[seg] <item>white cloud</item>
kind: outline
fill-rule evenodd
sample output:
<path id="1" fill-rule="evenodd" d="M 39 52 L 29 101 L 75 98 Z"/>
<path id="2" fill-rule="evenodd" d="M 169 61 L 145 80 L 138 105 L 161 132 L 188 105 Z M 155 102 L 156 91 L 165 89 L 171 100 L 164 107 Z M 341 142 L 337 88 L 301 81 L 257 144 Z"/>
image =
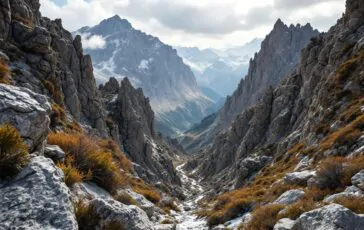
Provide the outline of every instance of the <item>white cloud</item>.
<path id="1" fill-rule="evenodd" d="M 91 35 L 87 33 L 85 34 L 80 34 L 81 38 L 82 38 L 82 42 L 83 48 L 88 49 L 102 49 L 106 47 L 106 42 L 104 38 L 102 36 L 98 35 Z"/>
<path id="2" fill-rule="evenodd" d="M 117 14 L 131 22 L 134 27 L 152 35 L 159 37 L 163 42 L 174 45 L 222 48 L 242 44 L 251 40 L 256 37 L 264 37 L 272 28 L 276 20 L 280 17 L 286 24 L 305 24 L 309 22 L 316 28 L 322 31 L 327 30 L 341 15 L 345 7 L 345 0 L 256 0 L 252 1 L 232 0 L 117 0 L 70 0 L 61 7 L 55 4 L 50 0 L 40 0 L 42 14 L 51 18 L 62 18 L 64 26 L 72 31 L 86 25 L 92 26 L 97 24 L 102 20 Z"/>

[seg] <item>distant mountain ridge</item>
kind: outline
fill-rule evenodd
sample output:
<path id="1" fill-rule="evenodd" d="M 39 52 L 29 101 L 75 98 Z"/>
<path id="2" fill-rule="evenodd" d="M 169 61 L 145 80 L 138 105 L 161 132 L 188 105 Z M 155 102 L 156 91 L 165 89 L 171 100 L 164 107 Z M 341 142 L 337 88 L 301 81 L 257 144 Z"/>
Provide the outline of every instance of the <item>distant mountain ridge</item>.
<path id="1" fill-rule="evenodd" d="M 211 49 L 201 49 L 194 47 L 176 47 L 178 53 L 183 59 L 184 63 L 189 66 L 196 76 L 197 82 L 200 86 L 208 87 L 214 90 L 223 96 L 231 95 L 242 77 L 247 73 L 250 59 L 255 55 L 253 54 L 259 51 L 262 39 L 255 39 L 250 42 L 242 46 L 230 48 L 225 50 Z"/>
<path id="2" fill-rule="evenodd" d="M 249 63 L 249 70 L 247 76 L 241 80 L 235 92 L 226 101 L 223 107 L 218 111 L 214 122 L 204 123 L 203 128 L 199 128 L 196 133 L 196 129 L 190 129 L 194 131 L 185 133 L 184 137 L 181 143 L 184 147 L 190 151 L 194 151 L 209 144 L 214 137 L 220 132 L 228 128 L 236 116 L 258 101 L 269 87 L 277 85 L 283 77 L 287 76 L 294 68 L 298 64 L 301 51 L 308 43 L 311 38 L 319 34 L 317 30 L 313 29 L 310 24 L 304 26 L 298 25 L 287 26 L 279 19 L 275 24 L 273 29 L 262 42 L 261 49 Z"/>
<path id="3" fill-rule="evenodd" d="M 215 102 L 205 96 L 197 84 L 193 73 L 177 54 L 176 50 L 160 41 L 157 37 L 153 37 L 133 28 L 131 24 L 126 20 L 116 15 L 108 19 L 103 20 L 100 24 L 93 27 L 83 27 L 74 33 L 77 34 L 92 36 L 101 36 L 105 41 L 105 47 L 96 49 L 85 49 L 85 52 L 92 56 L 96 78 L 98 83 L 105 83 L 111 75 L 120 80 L 121 78 L 128 77 L 135 88 L 139 87 L 142 88 L 146 96 L 150 98 L 151 105 L 156 115 L 157 128 L 165 135 L 173 135 L 185 131 L 204 117 L 212 112 L 216 111 L 216 107 Z"/>

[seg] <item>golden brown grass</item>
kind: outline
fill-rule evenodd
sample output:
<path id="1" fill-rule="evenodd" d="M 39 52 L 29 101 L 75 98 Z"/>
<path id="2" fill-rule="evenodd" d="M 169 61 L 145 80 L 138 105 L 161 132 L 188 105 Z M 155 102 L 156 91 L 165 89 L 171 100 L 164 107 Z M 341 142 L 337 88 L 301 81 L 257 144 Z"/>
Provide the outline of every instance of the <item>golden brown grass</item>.
<path id="1" fill-rule="evenodd" d="M 278 220 L 284 218 L 289 218 L 293 220 L 297 219 L 300 215 L 304 213 L 320 207 L 320 203 L 314 201 L 310 199 L 303 199 L 301 200 L 300 200 L 295 203 L 289 205 L 285 207 L 283 212 L 281 212 L 278 216 Z"/>
<path id="2" fill-rule="evenodd" d="M 343 197 L 335 198 L 334 203 L 340 204 L 354 212 L 358 214 L 364 214 L 364 197 L 346 196 Z"/>
<path id="3" fill-rule="evenodd" d="M 139 204 L 132 196 L 125 192 L 119 192 L 118 194 L 114 196 L 114 200 L 115 199 L 120 202 L 127 205 L 133 205 L 138 206 Z"/>
<path id="4" fill-rule="evenodd" d="M 171 210 L 174 210 L 176 212 L 181 212 L 181 211 L 174 201 L 175 200 L 170 199 L 168 200 L 167 200 L 160 202 L 159 206 L 165 213 L 170 214 Z"/>
<path id="5" fill-rule="evenodd" d="M 18 15 L 12 15 L 12 20 L 20 22 L 29 27 L 32 28 L 34 27 L 34 23 L 30 20 L 22 17 Z"/>
<path id="6" fill-rule="evenodd" d="M 76 219 L 80 230 L 85 230 L 94 229 L 98 224 L 100 219 L 91 206 L 84 202 L 84 201 L 81 200 L 74 203 L 74 207 Z"/>
<path id="7" fill-rule="evenodd" d="M 292 171 L 298 161 L 296 157 L 290 154 L 285 158 L 281 158 L 274 163 L 266 166 L 259 175 L 257 175 L 251 183 L 240 189 L 230 192 L 225 193 L 217 197 L 212 201 L 213 205 L 197 212 L 199 216 L 206 216 L 210 226 L 221 224 L 236 217 L 242 213 L 250 211 L 251 208 L 261 203 L 273 201 L 284 192 L 295 187 L 289 185 L 281 186 L 277 184 L 271 187 L 272 184 L 283 178 L 286 173 Z"/>
<path id="8" fill-rule="evenodd" d="M 160 223 L 166 225 L 174 224 L 175 222 L 173 220 L 167 219 L 165 219 Z"/>
<path id="9" fill-rule="evenodd" d="M 8 84 L 10 83 L 10 79 L 11 73 L 10 69 L 6 61 L 4 60 L 0 60 L 0 83 L 4 84 Z"/>
<path id="10" fill-rule="evenodd" d="M 51 123 L 51 127 L 61 126 L 65 126 L 64 125 L 66 121 L 66 114 L 65 109 L 58 104 L 54 103 L 52 103 L 51 107 L 52 109 L 50 115 Z"/>
<path id="11" fill-rule="evenodd" d="M 150 201 L 156 204 L 161 200 L 161 196 L 160 195 L 156 190 L 156 189 L 149 185 L 144 182 L 143 180 L 135 178 L 131 178 L 129 181 L 130 184 L 134 192 L 138 193 L 142 195 Z"/>
<path id="12" fill-rule="evenodd" d="M 76 169 L 84 175 L 92 175 L 91 180 L 101 187 L 113 194 L 120 186 L 126 185 L 127 181 L 126 174 L 121 172 L 120 168 L 124 163 L 119 163 L 120 157 L 116 159 L 111 151 L 106 150 L 102 147 L 98 145 L 98 141 L 86 136 L 82 134 L 51 133 L 50 133 L 48 137 L 48 143 L 60 146 L 66 154 L 72 156 L 74 160 L 70 162 L 72 164 L 72 168 Z M 124 169 L 125 172 L 128 169 Z"/>
<path id="13" fill-rule="evenodd" d="M 12 126 L 7 124 L 0 126 L 0 179 L 4 179 L 15 176 L 24 166 L 28 164 L 29 160 L 29 156 L 27 147 L 24 142 L 20 134 L 17 129 Z"/>
<path id="14" fill-rule="evenodd" d="M 42 82 L 44 86 L 48 91 L 51 95 L 54 100 L 58 103 L 62 104 L 64 101 L 64 97 L 60 90 L 54 84 L 54 83 L 48 80 L 43 80 Z"/>
<path id="15" fill-rule="evenodd" d="M 57 163 L 57 167 L 58 167 L 63 170 L 66 185 L 70 187 L 76 183 L 79 183 L 84 181 L 91 180 L 92 176 L 92 172 L 90 169 L 87 174 L 86 174 L 77 168 L 75 166 L 75 161 L 73 156 L 72 155 L 68 155 L 65 160 L 65 162 L 61 162 Z"/>
<path id="16" fill-rule="evenodd" d="M 279 219 L 278 218 L 278 214 L 284 207 L 284 205 L 274 204 L 271 204 L 259 207 L 252 212 L 252 218 L 250 222 L 249 222 L 247 226 L 241 228 L 239 229 L 250 230 L 268 230 L 273 229 L 273 228 L 275 224 Z"/>
<path id="17" fill-rule="evenodd" d="M 342 186 L 341 181 L 341 179 L 343 175 L 344 168 L 343 166 L 344 158 L 340 157 L 332 157 L 323 160 L 318 167 L 317 171 L 316 172 L 316 181 L 318 181 L 318 185 L 320 189 L 332 189 L 330 190 L 336 189 Z"/>

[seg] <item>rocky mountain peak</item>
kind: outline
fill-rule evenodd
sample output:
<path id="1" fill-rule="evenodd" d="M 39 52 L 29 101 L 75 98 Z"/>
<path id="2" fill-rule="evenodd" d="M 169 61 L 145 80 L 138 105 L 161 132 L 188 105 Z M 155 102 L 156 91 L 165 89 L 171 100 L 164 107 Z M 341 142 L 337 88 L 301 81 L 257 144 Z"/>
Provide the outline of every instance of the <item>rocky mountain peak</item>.
<path id="1" fill-rule="evenodd" d="M 103 20 L 100 24 L 100 26 L 104 27 L 105 26 L 116 26 L 113 28 L 118 29 L 131 29 L 132 27 L 131 23 L 127 20 L 126 19 L 122 19 L 119 15 L 114 15 L 113 17 Z M 116 30 L 115 32 L 117 32 Z"/>
<path id="2" fill-rule="evenodd" d="M 269 87 L 278 85 L 280 81 L 290 73 L 296 67 L 299 62 L 301 51 L 309 42 L 311 38 L 319 34 L 318 31 L 307 25 L 303 27 L 299 25 L 287 27 L 279 18 L 274 26 L 272 31 L 266 36 L 261 45 L 261 50 L 255 54 L 254 58 L 250 61 L 248 73 L 241 81 L 231 97 L 228 97 L 224 105 L 219 111 L 215 121 L 198 134 L 196 139 L 191 141 L 186 141 L 185 147 L 193 146 L 193 148 L 200 147 L 210 143 L 210 138 L 214 138 L 219 131 L 227 129 L 231 124 L 235 117 L 262 98 L 265 92 Z"/>

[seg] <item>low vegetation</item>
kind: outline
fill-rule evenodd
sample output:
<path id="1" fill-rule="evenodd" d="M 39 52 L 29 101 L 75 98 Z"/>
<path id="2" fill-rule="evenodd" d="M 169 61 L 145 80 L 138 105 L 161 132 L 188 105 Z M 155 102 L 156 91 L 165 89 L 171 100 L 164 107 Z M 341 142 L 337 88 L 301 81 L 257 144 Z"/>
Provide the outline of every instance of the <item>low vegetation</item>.
<path id="1" fill-rule="evenodd" d="M 43 80 L 42 82 L 44 86 L 48 91 L 52 97 L 55 102 L 61 104 L 63 104 L 64 100 L 64 97 L 60 90 L 61 89 L 58 89 L 52 81 L 48 80 Z"/>
<path id="2" fill-rule="evenodd" d="M 69 183 L 79 182 L 80 177 L 83 181 L 86 178 L 90 178 L 90 180 L 111 193 L 115 192 L 117 188 L 126 184 L 127 180 L 126 172 L 129 172 L 130 167 L 122 168 L 130 164 L 126 158 L 120 150 L 119 148 L 107 148 L 104 146 L 98 144 L 98 140 L 94 140 L 83 134 L 50 133 L 48 137 L 48 143 L 60 146 L 65 152 L 67 156 L 66 163 L 61 168 L 65 170 L 65 174 L 72 175 L 75 177 L 69 179 Z"/>
<path id="3" fill-rule="evenodd" d="M 84 201 L 80 200 L 74 203 L 75 216 L 80 230 L 86 230 L 93 229 L 98 225 L 99 221 L 99 217 L 90 205 L 89 205 Z"/>
<path id="4" fill-rule="evenodd" d="M 64 172 L 65 182 L 67 186 L 71 187 L 73 184 L 78 183 L 89 180 L 91 180 L 92 176 L 92 172 L 90 169 L 86 174 L 80 170 L 78 168 L 74 167 L 75 161 L 73 156 L 70 155 L 66 157 L 65 162 L 61 162 L 56 165 Z"/>
<path id="5" fill-rule="evenodd" d="M 75 202 L 74 204 L 75 214 L 78 225 L 80 230 L 101 229 L 99 226 L 100 226 L 100 218 L 99 216 L 91 206 L 84 201 L 82 200 Z M 121 223 L 117 222 L 110 222 L 106 223 L 103 223 L 102 229 L 105 230 L 125 230 L 126 228 Z"/>
<path id="6" fill-rule="evenodd" d="M 262 203 L 274 201 L 281 194 L 286 191 L 297 187 L 291 185 L 281 186 L 281 184 L 273 184 L 283 178 L 286 173 L 292 171 L 295 166 L 298 162 L 295 156 L 288 157 L 280 157 L 273 163 L 267 166 L 255 177 L 251 183 L 240 189 L 231 192 L 225 193 L 217 197 L 212 201 L 213 205 L 197 212 L 199 216 L 206 216 L 209 225 L 211 226 L 225 223 L 227 221 L 232 219 L 245 212 L 249 212 L 255 207 Z"/>
<path id="7" fill-rule="evenodd" d="M 0 58 L 0 83 L 3 84 L 8 84 L 10 83 L 11 71 L 8 65 L 7 61 L 2 58 Z"/>
<path id="8" fill-rule="evenodd" d="M 293 220 L 297 219 L 300 215 L 304 213 L 320 207 L 321 205 L 322 204 L 318 203 L 311 199 L 303 199 L 296 202 L 285 207 L 283 211 L 278 214 L 277 218 L 278 220 L 284 218 L 289 218 Z"/>
<path id="9" fill-rule="evenodd" d="M 142 180 L 137 178 L 130 178 L 129 183 L 134 192 L 138 193 L 142 195 L 150 201 L 155 204 L 156 204 L 161 200 L 161 196 L 160 195 L 156 190 L 156 189 L 151 186 L 147 184 Z"/>
<path id="10" fill-rule="evenodd" d="M 32 28 L 34 27 L 34 23 L 29 19 L 27 19 L 18 15 L 12 15 L 12 20 L 20 22 L 29 27 Z"/>
<path id="11" fill-rule="evenodd" d="M 275 224 L 279 219 L 278 218 L 278 214 L 284 207 L 284 205 L 274 204 L 270 204 L 268 205 L 262 206 L 255 209 L 252 213 L 252 218 L 248 225 L 244 227 L 244 226 L 239 228 L 239 229 L 246 230 L 258 230 L 256 229 L 262 230 L 266 230 L 273 229 L 273 228 Z"/>
<path id="12" fill-rule="evenodd" d="M 159 205 L 165 213 L 170 214 L 171 210 L 174 210 L 176 212 L 181 212 L 181 211 L 174 201 L 173 199 L 167 199 L 169 200 L 165 200 L 161 202 L 160 203 Z"/>
<path id="13" fill-rule="evenodd" d="M 114 197 L 114 199 L 124 204 L 129 205 L 133 205 L 137 206 L 139 205 L 138 203 L 132 196 L 125 192 L 121 192 L 117 194 Z"/>
<path id="14" fill-rule="evenodd" d="M 364 214 L 364 197 L 350 196 L 345 196 L 337 198 L 334 201 L 334 203 L 340 204 L 354 212 L 358 214 Z"/>
<path id="15" fill-rule="evenodd" d="M 9 178 L 14 176 L 25 166 L 29 163 L 29 156 L 27 147 L 24 142 L 20 134 L 17 129 L 12 126 L 8 124 L 0 125 L 0 178 L 3 179 Z"/>

